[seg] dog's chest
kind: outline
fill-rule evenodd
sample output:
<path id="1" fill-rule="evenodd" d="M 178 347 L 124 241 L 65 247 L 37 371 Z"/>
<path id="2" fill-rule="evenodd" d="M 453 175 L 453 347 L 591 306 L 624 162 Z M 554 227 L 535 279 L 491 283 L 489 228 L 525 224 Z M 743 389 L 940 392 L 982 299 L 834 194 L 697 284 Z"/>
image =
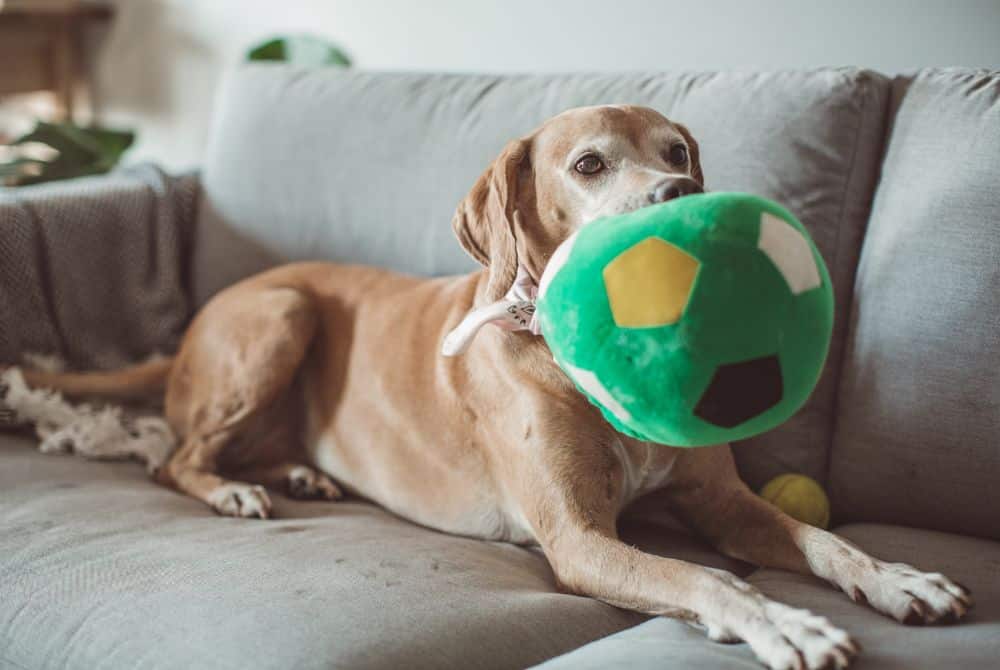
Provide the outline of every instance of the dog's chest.
<path id="1" fill-rule="evenodd" d="M 621 464 L 623 473 L 622 490 L 622 508 L 643 495 L 663 487 L 668 483 L 678 454 L 676 449 L 667 446 L 635 441 L 616 437 L 613 444 L 613 449 Z"/>

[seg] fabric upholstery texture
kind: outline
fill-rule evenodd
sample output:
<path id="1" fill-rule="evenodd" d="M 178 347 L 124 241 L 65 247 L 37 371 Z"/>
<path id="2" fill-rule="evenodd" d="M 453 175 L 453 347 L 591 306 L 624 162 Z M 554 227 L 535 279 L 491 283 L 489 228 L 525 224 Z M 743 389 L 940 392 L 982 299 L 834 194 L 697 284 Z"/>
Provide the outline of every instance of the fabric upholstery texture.
<path id="1" fill-rule="evenodd" d="M 1000 72 L 937 69 L 894 84 L 897 113 L 859 267 L 832 460 L 831 492 L 835 518 L 913 525 L 1000 539 L 1000 218 Z"/>
<path id="2" fill-rule="evenodd" d="M 274 495 L 276 521 L 219 518 L 206 505 L 153 484 L 138 465 L 96 462 L 37 453 L 32 440 L 0 435 L 0 669 L 43 668 L 50 670 L 288 668 L 522 668 L 642 621 L 645 617 L 584 598 L 558 593 L 546 560 L 537 550 L 446 535 L 415 526 L 365 502 L 298 502 Z M 661 515 L 642 514 L 622 525 L 623 537 L 649 551 L 743 572 L 746 567 L 722 558 L 700 542 L 666 525 Z"/>
<path id="3" fill-rule="evenodd" d="M 373 264 L 425 276 L 464 272 L 476 267 L 453 238 L 449 222 L 457 204 L 507 141 L 529 133 L 544 120 L 570 107 L 608 103 L 645 104 L 688 126 L 700 144 L 708 189 L 746 191 L 773 199 L 788 208 L 808 228 L 829 267 L 837 298 L 835 331 L 826 372 L 808 406 L 781 428 L 751 441 L 737 452 L 743 473 L 755 487 L 778 473 L 793 469 L 823 479 L 831 436 L 832 406 L 853 270 L 873 191 L 884 128 L 889 86 L 885 77 L 858 69 L 832 69 L 807 72 L 514 76 L 373 73 L 255 65 L 236 70 L 221 96 L 203 173 L 205 197 L 201 200 L 192 282 L 199 303 L 225 285 L 283 259 L 326 259 Z"/>
<path id="4" fill-rule="evenodd" d="M 198 186 L 197 176 L 170 177 L 152 165 L 138 165 L 103 176 L 0 191 L 0 364 L 20 362 L 24 353 L 54 354 L 80 368 L 107 368 L 144 358 L 156 351 L 173 351 L 190 315 L 190 305 L 184 281 Z"/>
<path id="5" fill-rule="evenodd" d="M 911 670 L 938 670 L 942 668 L 961 668 L 965 670 L 992 670 L 1000 657 L 1000 543 L 931 531 L 873 524 L 858 524 L 838 528 L 837 532 L 881 559 L 908 563 L 929 571 L 940 571 L 970 587 L 976 599 L 976 606 L 961 625 L 906 627 L 868 608 L 852 603 L 844 594 L 817 579 L 776 570 L 758 570 L 747 579 L 770 597 L 824 616 L 856 637 L 864 650 L 850 668 L 858 670 L 896 668 Z M 728 645 L 707 642 L 703 633 L 679 621 L 657 618 L 593 643 L 538 666 L 547 670 L 596 670 L 674 668 L 711 668 L 715 670 L 756 670 L 761 667 L 746 644 Z"/>

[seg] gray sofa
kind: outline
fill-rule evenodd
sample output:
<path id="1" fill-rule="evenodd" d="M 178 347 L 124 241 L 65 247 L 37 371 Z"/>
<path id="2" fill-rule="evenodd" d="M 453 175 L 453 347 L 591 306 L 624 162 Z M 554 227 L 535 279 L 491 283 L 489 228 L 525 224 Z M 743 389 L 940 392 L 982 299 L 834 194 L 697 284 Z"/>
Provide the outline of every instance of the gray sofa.
<path id="1" fill-rule="evenodd" d="M 0 263 L 40 264 L 37 315 L 0 313 L 0 356 L 39 347 L 85 365 L 172 347 L 192 309 L 230 282 L 284 259 L 320 258 L 377 264 L 426 275 L 471 271 L 449 228 L 452 209 L 504 143 L 566 107 L 609 102 L 648 104 L 687 124 L 699 140 L 709 189 L 754 191 L 782 202 L 809 227 L 830 268 L 837 296 L 835 333 L 827 369 L 808 406 L 779 430 L 734 447 L 743 476 L 755 487 L 782 471 L 805 472 L 823 483 L 831 495 L 836 530 L 879 557 L 944 572 L 973 589 L 978 606 L 963 625 L 909 629 L 855 604 L 815 579 L 736 563 L 715 553 L 659 511 L 655 496 L 639 502 L 620 523 L 622 537 L 648 551 L 734 570 L 775 598 L 825 614 L 865 645 L 856 668 L 1000 668 L 1000 73 L 947 68 L 892 79 L 864 70 L 833 69 L 805 72 L 531 76 L 385 74 L 256 66 L 234 72 L 220 96 L 196 207 L 162 205 L 177 194 L 128 173 L 0 194 L 0 253 L 9 230 L 28 221 L 38 231 L 35 255 L 0 258 Z M 29 436 L 0 433 L 0 668 L 521 668 L 758 668 L 746 645 L 718 645 L 679 621 L 649 618 L 560 592 L 539 551 L 443 535 L 406 522 L 362 501 L 308 504 L 277 498 L 275 521 L 218 518 L 202 504 L 150 484 L 139 466 L 38 454 Z M 152 260 L 144 274 L 108 283 L 97 300 L 46 260 L 53 238 L 97 235 L 114 221 L 106 255 L 83 254 L 76 261 L 93 273 L 126 266 L 122 197 L 160 202 L 134 225 L 158 231 L 143 243 Z M 130 325 L 106 335 L 100 357 L 78 344 L 87 333 L 121 320 Z M 85 226 L 63 220 L 81 198 L 88 198 Z M 43 343 L 24 338 L 35 319 L 45 323 Z M 152 318 L 161 328 L 140 330 Z"/>

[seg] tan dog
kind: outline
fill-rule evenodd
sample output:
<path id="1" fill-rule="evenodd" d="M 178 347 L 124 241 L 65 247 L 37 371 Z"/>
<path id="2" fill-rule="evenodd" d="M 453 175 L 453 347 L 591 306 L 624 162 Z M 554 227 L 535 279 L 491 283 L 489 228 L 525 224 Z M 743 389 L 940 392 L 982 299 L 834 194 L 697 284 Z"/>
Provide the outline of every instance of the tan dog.
<path id="1" fill-rule="evenodd" d="M 221 291 L 194 319 L 175 359 L 114 373 L 71 375 L 29 374 L 28 382 L 78 394 L 129 395 L 166 390 L 166 418 L 184 442 L 157 478 L 226 515 L 267 518 L 272 507 L 264 487 L 280 488 L 297 497 L 338 498 L 341 486 L 415 522 L 455 534 L 541 546 L 563 588 L 629 609 L 681 618 L 702 625 L 714 641 L 746 640 L 763 663 L 772 668 L 844 667 L 859 649 L 849 636 L 822 617 L 775 602 L 732 574 L 642 552 L 618 540 L 615 521 L 626 504 L 648 491 L 664 487 L 672 511 L 729 555 L 759 565 L 816 574 L 860 601 L 906 623 L 941 622 L 961 618 L 972 604 L 967 591 L 943 576 L 880 561 L 834 535 L 793 520 L 753 494 L 738 478 L 729 447 L 678 449 L 634 441 L 614 431 L 554 363 L 541 337 L 486 326 L 463 357 L 441 357 L 441 342 L 472 308 L 498 300 L 510 287 L 520 265 L 537 282 L 554 248 L 587 220 L 702 190 L 698 145 L 685 128 L 644 107 L 599 107 L 572 110 L 553 118 L 529 136 L 509 144 L 460 205 L 452 223 L 460 242 L 487 269 L 464 277 L 427 280 L 366 267 L 311 263 L 281 266 Z"/>

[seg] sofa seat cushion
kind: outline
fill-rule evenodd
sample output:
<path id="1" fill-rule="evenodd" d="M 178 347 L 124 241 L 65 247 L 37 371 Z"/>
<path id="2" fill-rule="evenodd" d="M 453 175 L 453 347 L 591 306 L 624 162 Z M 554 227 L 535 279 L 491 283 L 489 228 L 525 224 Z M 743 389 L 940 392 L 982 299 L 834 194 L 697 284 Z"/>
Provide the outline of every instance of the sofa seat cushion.
<path id="1" fill-rule="evenodd" d="M 95 462 L 37 453 L 31 441 L 0 435 L 0 667 L 97 670 L 105 668 L 522 668 L 643 621 L 644 617 L 589 599 L 558 593 L 548 563 L 537 550 L 450 536 L 413 525 L 359 500 L 339 503 L 297 502 L 274 495 L 276 521 L 219 518 L 201 503 L 150 483 L 139 465 Z M 739 567 L 662 522 L 636 517 L 622 531 L 628 540 L 646 549 L 731 569 Z"/>
<path id="2" fill-rule="evenodd" d="M 0 444 L 0 667 L 98 670 L 102 668 L 412 668 L 525 667 L 641 621 L 641 617 L 588 599 L 557 593 L 548 564 L 537 551 L 430 532 L 363 502 L 303 503 L 274 496 L 278 519 L 264 522 L 217 517 L 204 504 L 152 484 L 137 465 L 89 462 L 37 453 L 28 441 L 4 439 Z"/>
<path id="3" fill-rule="evenodd" d="M 776 570 L 758 570 L 747 579 L 769 596 L 791 605 L 806 608 L 824 616 L 853 635 L 864 648 L 852 670 L 903 668 L 910 670 L 936 670 L 949 667 L 967 670 L 990 670 L 996 667 L 1000 652 L 1000 542 L 889 525 L 859 524 L 842 527 L 837 532 L 881 559 L 911 563 L 922 570 L 942 572 L 971 588 L 977 605 L 961 624 L 947 626 L 907 627 L 850 601 L 846 596 L 818 579 Z M 698 668 L 708 670 L 740 669 L 757 670 L 761 667 L 746 644 L 725 645 L 709 642 L 704 634 L 681 622 L 658 618 L 595 642 L 538 666 L 550 670 Z"/>

